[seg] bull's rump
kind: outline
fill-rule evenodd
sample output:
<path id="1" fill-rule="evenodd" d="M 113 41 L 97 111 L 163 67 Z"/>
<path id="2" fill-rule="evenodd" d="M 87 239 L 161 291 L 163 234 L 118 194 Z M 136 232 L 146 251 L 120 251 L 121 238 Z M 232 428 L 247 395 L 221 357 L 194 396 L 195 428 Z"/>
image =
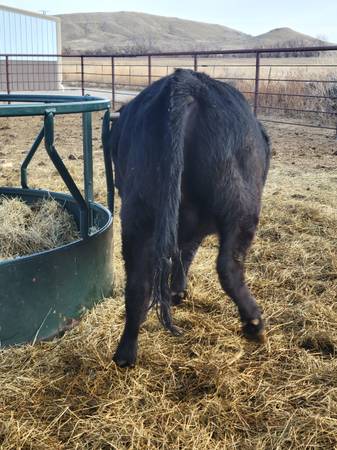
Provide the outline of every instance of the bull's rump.
<path id="1" fill-rule="evenodd" d="M 214 80 L 203 74 L 180 70 L 171 75 L 153 83 L 122 109 L 120 121 L 115 133 L 118 137 L 118 144 L 113 151 L 117 174 L 117 184 L 124 196 L 137 195 L 143 203 L 151 207 L 158 201 L 158 195 L 163 179 L 161 175 L 160 168 L 170 156 L 164 151 L 172 145 L 169 140 L 181 135 L 184 155 L 182 182 L 182 190 L 185 199 L 209 210 L 222 209 L 225 204 L 230 207 L 233 202 L 238 206 L 241 201 L 248 202 L 260 197 L 269 159 L 269 147 L 260 125 L 253 115 L 249 106 L 243 95 L 230 85 Z M 185 105 L 178 120 L 172 121 L 171 116 L 177 102 L 182 103 L 182 98 Z M 128 186 L 123 191 L 123 185 Z"/>

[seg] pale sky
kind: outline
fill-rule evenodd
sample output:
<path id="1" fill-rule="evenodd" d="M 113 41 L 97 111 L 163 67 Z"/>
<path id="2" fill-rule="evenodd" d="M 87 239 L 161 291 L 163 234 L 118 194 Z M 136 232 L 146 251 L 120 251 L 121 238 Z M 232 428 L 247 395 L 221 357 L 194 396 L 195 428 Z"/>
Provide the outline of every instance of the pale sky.
<path id="1" fill-rule="evenodd" d="M 264 33 L 272 29 L 282 27 L 290 27 L 297 31 L 316 37 L 324 38 L 333 43 L 337 43 L 337 0 L 331 0 L 247 0 L 97 0 L 0 0 L 1 4 L 14 7 L 40 12 L 44 9 L 49 14 L 56 14 L 78 12 L 101 12 L 134 11 L 219 24 L 227 26 L 251 35 L 256 35 Z"/>

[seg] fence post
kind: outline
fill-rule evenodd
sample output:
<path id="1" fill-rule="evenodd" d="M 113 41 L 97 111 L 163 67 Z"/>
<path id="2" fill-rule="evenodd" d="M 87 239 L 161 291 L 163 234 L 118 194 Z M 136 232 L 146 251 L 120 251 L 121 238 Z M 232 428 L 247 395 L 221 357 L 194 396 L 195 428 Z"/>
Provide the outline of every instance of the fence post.
<path id="1" fill-rule="evenodd" d="M 10 88 L 9 71 L 9 57 L 10 56 L 6 55 L 6 85 L 7 93 L 9 96 L 10 92 Z"/>
<path id="2" fill-rule="evenodd" d="M 115 65 L 114 58 L 112 55 L 111 60 L 111 72 L 112 80 L 111 78 L 112 88 L 112 109 L 115 109 Z"/>
<path id="3" fill-rule="evenodd" d="M 198 58 L 196 54 L 194 56 L 194 71 L 197 71 L 198 69 Z"/>
<path id="4" fill-rule="evenodd" d="M 255 83 L 254 102 L 254 112 L 255 116 L 257 116 L 258 106 L 259 85 L 259 81 L 260 65 L 260 53 L 258 52 L 256 52 L 256 64 L 255 79 Z"/>
<path id="5" fill-rule="evenodd" d="M 80 57 L 81 61 L 81 86 L 82 96 L 86 95 L 85 94 L 84 85 L 84 57 L 82 56 Z"/>
<path id="6" fill-rule="evenodd" d="M 151 83 L 151 77 L 152 79 L 151 74 L 151 55 L 148 55 L 148 85 L 152 84 Z"/>

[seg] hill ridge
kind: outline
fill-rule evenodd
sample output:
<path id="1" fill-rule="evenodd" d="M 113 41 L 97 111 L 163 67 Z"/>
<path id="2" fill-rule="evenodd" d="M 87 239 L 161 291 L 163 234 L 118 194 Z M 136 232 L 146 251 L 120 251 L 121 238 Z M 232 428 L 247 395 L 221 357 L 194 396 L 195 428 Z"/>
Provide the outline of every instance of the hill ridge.
<path id="1" fill-rule="evenodd" d="M 328 43 L 319 39 L 298 32 L 288 27 L 276 28 L 260 35 L 253 36 L 226 26 L 218 24 L 212 24 L 173 17 L 160 16 L 146 13 L 119 11 L 121 12 L 112 12 L 76 13 L 58 15 L 61 19 L 63 49 L 70 52 L 117 52 L 134 51 L 138 52 L 157 51 L 161 52 L 170 51 L 219 50 L 246 48 L 269 47 L 294 46 L 297 42 L 299 46 L 306 46 L 323 45 Z"/>

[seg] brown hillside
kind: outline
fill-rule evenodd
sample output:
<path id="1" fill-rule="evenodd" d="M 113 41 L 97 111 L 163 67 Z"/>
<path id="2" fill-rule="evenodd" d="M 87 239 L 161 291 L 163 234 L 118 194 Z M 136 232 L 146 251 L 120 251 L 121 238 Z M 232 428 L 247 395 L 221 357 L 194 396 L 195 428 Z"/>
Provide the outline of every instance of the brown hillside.
<path id="1" fill-rule="evenodd" d="M 62 22 L 62 36 L 63 48 L 73 52 L 124 52 L 129 50 L 138 52 L 149 51 L 180 51 L 212 49 L 226 49 L 279 46 L 291 42 L 299 42 L 299 45 L 317 45 L 323 43 L 317 39 L 302 34 L 287 28 L 280 28 L 255 37 L 224 26 L 192 21 L 133 12 L 124 12 L 104 13 L 80 13 L 60 15 Z"/>
<path id="2" fill-rule="evenodd" d="M 307 46 L 324 45 L 329 44 L 321 40 L 302 33 L 297 32 L 287 27 L 273 29 L 266 33 L 259 35 L 254 38 L 256 46 L 265 47 L 281 47 L 294 46 L 294 44 L 301 46 Z"/>

